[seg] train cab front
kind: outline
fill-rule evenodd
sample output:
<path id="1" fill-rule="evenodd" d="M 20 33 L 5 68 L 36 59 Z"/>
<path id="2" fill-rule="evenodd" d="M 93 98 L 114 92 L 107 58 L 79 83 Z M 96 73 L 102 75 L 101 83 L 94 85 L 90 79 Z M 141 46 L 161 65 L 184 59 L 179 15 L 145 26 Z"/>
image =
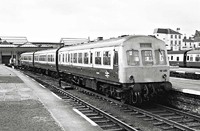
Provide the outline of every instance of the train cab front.
<path id="1" fill-rule="evenodd" d="M 127 54 L 127 65 L 124 69 L 126 76 L 124 76 L 124 80 L 126 81 L 126 85 L 125 83 L 123 87 L 128 89 L 126 96 L 130 96 L 127 98 L 129 102 L 134 104 L 143 103 L 144 101 L 148 101 L 165 93 L 172 89 L 172 85 L 169 81 L 169 67 L 166 56 L 166 51 L 164 50 L 159 49 L 155 50 L 151 49 L 148 49 L 144 50 L 128 50 L 126 54 Z"/>

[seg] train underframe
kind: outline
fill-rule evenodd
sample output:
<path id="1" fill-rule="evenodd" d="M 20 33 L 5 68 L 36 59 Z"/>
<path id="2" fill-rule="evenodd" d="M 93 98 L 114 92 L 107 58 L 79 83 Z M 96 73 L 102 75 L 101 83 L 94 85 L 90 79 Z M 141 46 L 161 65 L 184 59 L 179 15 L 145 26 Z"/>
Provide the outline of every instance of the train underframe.
<path id="1" fill-rule="evenodd" d="M 109 81 L 105 81 L 89 77 L 77 75 L 69 73 L 63 73 L 63 72 L 59 74 L 55 71 L 48 70 L 39 68 L 26 68 L 28 67 L 24 68 L 35 72 L 40 73 L 56 78 L 60 79 L 61 81 L 65 81 L 69 83 L 78 85 L 87 88 L 91 89 L 97 92 L 105 95 L 119 100 L 124 103 L 133 104 L 140 104 L 156 99 L 161 96 L 165 96 L 166 93 L 171 90 L 172 86 L 170 82 L 166 82 L 148 83 L 124 83 L 126 84 L 114 83 Z"/>
<path id="2" fill-rule="evenodd" d="M 76 75 L 68 74 L 63 73 L 61 76 L 63 81 L 71 82 L 71 83 L 94 90 L 99 93 L 106 95 L 106 96 L 114 98 L 119 100 L 124 103 L 133 104 L 142 104 L 142 103 L 156 99 L 158 99 L 158 97 L 162 97 L 167 95 L 165 94 L 172 89 L 172 86 L 170 82 L 166 82 L 148 83 L 129 83 L 123 84 L 111 82 L 93 78 Z"/>

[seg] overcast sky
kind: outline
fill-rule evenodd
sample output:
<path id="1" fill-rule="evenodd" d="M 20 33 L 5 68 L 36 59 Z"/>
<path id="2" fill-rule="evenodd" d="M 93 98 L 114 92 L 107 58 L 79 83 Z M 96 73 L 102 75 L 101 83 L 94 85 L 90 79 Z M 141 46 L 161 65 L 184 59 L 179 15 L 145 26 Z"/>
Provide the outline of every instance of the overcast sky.
<path id="1" fill-rule="evenodd" d="M 200 30 L 200 0 L 0 0 L 1 4 L 0 13 L 0 36 L 26 36 L 28 40 L 32 42 L 36 41 L 47 42 L 59 42 L 60 38 L 85 38 L 90 37 L 92 40 L 99 36 L 103 36 L 105 38 L 116 37 L 120 35 L 130 34 L 143 34 L 145 35 L 152 34 L 155 28 L 170 28 L 176 30 L 176 28 L 180 28 L 180 33 L 185 34 L 189 36 L 195 33 L 195 30 Z"/>

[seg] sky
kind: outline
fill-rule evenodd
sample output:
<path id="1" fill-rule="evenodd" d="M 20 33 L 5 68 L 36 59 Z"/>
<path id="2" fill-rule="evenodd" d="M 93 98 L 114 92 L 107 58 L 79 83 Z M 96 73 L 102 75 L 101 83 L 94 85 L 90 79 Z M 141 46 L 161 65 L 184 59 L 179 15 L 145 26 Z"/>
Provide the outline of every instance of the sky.
<path id="1" fill-rule="evenodd" d="M 31 42 L 59 42 L 61 38 L 86 38 L 90 37 L 91 40 L 100 37 L 108 38 L 123 35 L 152 35 L 155 28 L 170 28 L 174 30 L 180 27 L 180 33 L 187 36 L 194 35 L 196 30 L 200 30 L 200 16 L 199 12 L 200 6 L 200 0 L 0 0 L 1 4 L 0 13 L 0 36 L 25 36 Z"/>

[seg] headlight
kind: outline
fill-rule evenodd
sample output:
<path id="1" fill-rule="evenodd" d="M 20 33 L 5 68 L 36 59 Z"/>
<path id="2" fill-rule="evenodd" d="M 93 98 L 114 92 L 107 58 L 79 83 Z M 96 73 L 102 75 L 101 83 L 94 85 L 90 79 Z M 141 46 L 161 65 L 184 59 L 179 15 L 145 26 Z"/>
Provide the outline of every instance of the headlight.
<path id="1" fill-rule="evenodd" d="M 134 77 L 132 74 L 129 78 L 129 80 L 133 82 L 134 83 L 135 82 Z"/>
<path id="2" fill-rule="evenodd" d="M 166 81 L 167 75 L 165 74 L 161 77 Z"/>

